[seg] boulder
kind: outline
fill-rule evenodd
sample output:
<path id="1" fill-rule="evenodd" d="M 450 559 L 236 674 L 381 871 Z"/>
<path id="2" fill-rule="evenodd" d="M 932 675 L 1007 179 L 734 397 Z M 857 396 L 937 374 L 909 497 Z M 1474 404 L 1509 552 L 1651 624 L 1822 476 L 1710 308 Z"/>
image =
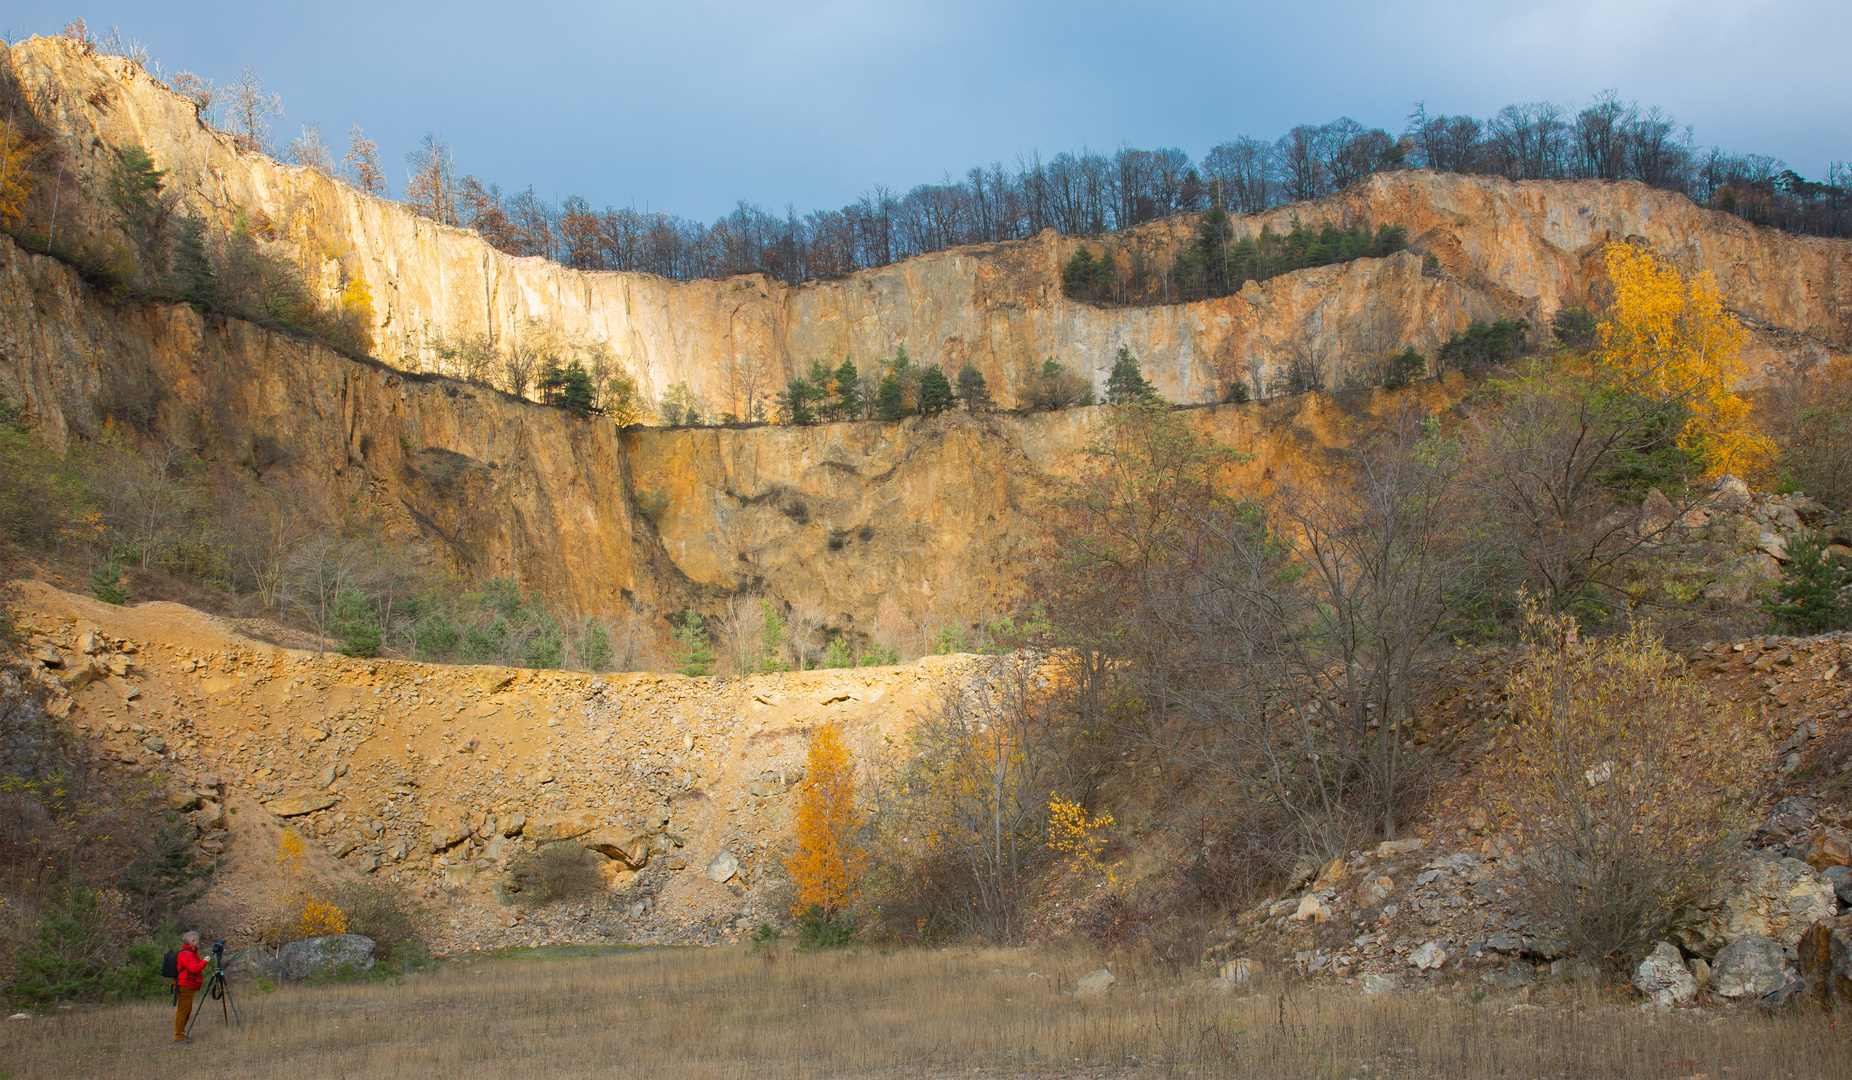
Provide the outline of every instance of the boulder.
<path id="1" fill-rule="evenodd" d="M 1264 968 L 1262 962 L 1247 958 L 1238 958 L 1225 962 L 1219 969 L 1218 976 L 1238 988 L 1248 986 L 1257 981 Z"/>
<path id="2" fill-rule="evenodd" d="M 1382 902 L 1394 893 L 1394 880 L 1386 875 L 1378 875 L 1366 879 L 1358 888 L 1357 897 L 1361 906 L 1370 907 Z"/>
<path id="3" fill-rule="evenodd" d="M 477 868 L 471 863 L 466 862 L 458 865 L 445 866 L 444 871 L 444 885 L 449 886 L 466 886 L 473 882 L 477 875 Z"/>
<path id="4" fill-rule="evenodd" d="M 1679 949 L 1668 942 L 1660 942 L 1637 968 L 1632 983 L 1652 1004 L 1662 1006 L 1687 1005 L 1694 1001 L 1697 991 L 1697 982 L 1687 967 Z"/>
<path id="5" fill-rule="evenodd" d="M 491 694 L 499 692 L 514 683 L 518 676 L 517 672 L 502 668 L 481 667 L 471 675 L 470 682 L 483 692 Z"/>
<path id="6" fill-rule="evenodd" d="M 1430 940 L 1409 956 L 1409 964 L 1423 971 L 1441 968 L 1447 958 L 1447 952 L 1436 942 Z"/>
<path id="7" fill-rule="evenodd" d="M 333 785 L 338 774 L 335 765 L 330 764 L 323 767 L 316 775 L 314 782 L 315 786 L 320 789 L 327 789 Z"/>
<path id="8" fill-rule="evenodd" d="M 328 732 L 312 727 L 306 727 L 301 730 L 302 738 L 310 743 L 320 743 L 328 738 Z"/>
<path id="9" fill-rule="evenodd" d="M 1839 830 L 1829 828 L 1821 831 L 1809 839 L 1800 855 L 1801 859 L 1816 870 L 1825 871 L 1834 867 L 1852 865 L 1852 837 Z"/>
<path id="10" fill-rule="evenodd" d="M 44 647 L 39 649 L 33 654 L 33 658 L 49 669 L 61 669 L 64 665 L 64 658 L 56 649 L 49 647 Z"/>
<path id="11" fill-rule="evenodd" d="M 264 805 L 272 813 L 280 817 L 294 817 L 325 809 L 334 805 L 338 800 L 338 796 L 324 792 L 314 792 L 282 796 L 268 801 Z"/>
<path id="12" fill-rule="evenodd" d="M 1307 895 L 1300 900 L 1292 917 L 1292 921 L 1311 921 L 1315 923 L 1322 923 L 1328 920 L 1328 912 L 1318 895 L 1314 893 Z"/>
<path id="13" fill-rule="evenodd" d="M 431 848 L 434 853 L 445 851 L 469 839 L 470 831 L 467 826 L 460 824 L 433 830 L 430 839 Z"/>
<path id="14" fill-rule="evenodd" d="M 106 647 L 101 637 L 93 631 L 87 631 L 78 638 L 78 649 L 86 655 L 94 655 L 102 651 Z"/>
<path id="15" fill-rule="evenodd" d="M 1110 970 L 1101 968 L 1079 979 L 1074 990 L 1074 996 L 1079 999 L 1104 998 L 1117 979 Z"/>
<path id="16" fill-rule="evenodd" d="M 738 873 L 738 860 L 731 852 L 723 849 L 715 855 L 705 868 L 704 873 L 712 881 L 723 884 L 733 878 Z"/>
<path id="17" fill-rule="evenodd" d="M 537 843 L 546 843 L 581 837 L 594 831 L 598 826 L 597 816 L 589 811 L 553 819 L 535 824 L 528 829 L 526 834 L 529 839 Z"/>
<path id="18" fill-rule="evenodd" d="M 497 829 L 503 837 L 512 837 L 521 835 L 525 827 L 526 821 L 526 815 L 521 813 L 513 813 L 500 816 L 497 820 Z"/>
<path id="19" fill-rule="evenodd" d="M 1371 973 L 1366 973 L 1358 978 L 1358 986 L 1366 996 L 1380 996 L 1393 992 L 1399 988 L 1399 984 L 1393 976 Z"/>
<path id="20" fill-rule="evenodd" d="M 1833 866 L 1822 871 L 1822 877 L 1832 885 L 1841 904 L 1852 905 L 1852 866 Z"/>
<path id="21" fill-rule="evenodd" d="M 198 795 L 191 791 L 178 791 L 168 794 L 167 799 L 168 810 L 179 812 L 188 812 L 198 809 L 203 802 Z"/>
<path id="22" fill-rule="evenodd" d="M 1414 852 L 1423 848 L 1427 842 L 1424 838 L 1417 837 L 1391 841 L 1380 842 L 1375 849 L 1375 853 L 1378 858 L 1387 858 Z"/>
<path id="23" fill-rule="evenodd" d="M 631 833 L 602 827 L 578 838 L 581 844 L 632 869 L 640 869 L 646 865 L 653 851 L 651 835 Z"/>
<path id="24" fill-rule="evenodd" d="M 1750 934 L 1738 939 L 1719 951 L 1711 968 L 1709 981 L 1715 996 L 1734 1001 L 1760 998 L 1783 985 L 1788 979 L 1782 946 L 1766 936 Z"/>
<path id="25" fill-rule="evenodd" d="M 1794 946 L 1811 924 L 1837 914 L 1837 900 L 1832 884 L 1802 861 L 1753 850 L 1718 878 L 1707 896 L 1682 915 L 1672 937 L 1689 952 L 1713 960 L 1725 945 L 1751 934 L 1770 938 L 1785 948 Z"/>
<path id="26" fill-rule="evenodd" d="M 1818 921 L 1804 934 L 1797 948 L 1799 964 L 1799 978 L 1809 994 L 1821 1005 L 1834 1008 L 1852 1007 L 1852 915 Z"/>
<path id="27" fill-rule="evenodd" d="M 227 827 L 226 815 L 220 803 L 208 801 L 204 801 L 200 805 L 198 810 L 193 817 L 194 824 L 200 829 L 209 830 Z"/>
<path id="28" fill-rule="evenodd" d="M 362 935 L 341 934 L 310 938 L 288 943 L 281 948 L 276 959 L 286 976 L 293 979 L 303 979 L 315 974 L 332 972 L 343 968 L 362 972 L 373 966 L 375 941 Z"/>
<path id="29" fill-rule="evenodd" d="M 280 979 L 285 975 L 284 968 L 280 961 L 261 945 L 252 945 L 225 958 L 223 969 L 229 979 L 256 978 Z"/>

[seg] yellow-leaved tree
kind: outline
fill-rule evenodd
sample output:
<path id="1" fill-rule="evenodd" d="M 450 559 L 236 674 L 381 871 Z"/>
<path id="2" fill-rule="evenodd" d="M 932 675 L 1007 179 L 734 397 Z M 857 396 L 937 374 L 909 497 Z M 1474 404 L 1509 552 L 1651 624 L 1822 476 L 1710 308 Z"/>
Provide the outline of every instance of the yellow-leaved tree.
<path id="1" fill-rule="evenodd" d="M 1707 476 L 1761 474 L 1769 465 L 1774 447 L 1749 422 L 1749 404 L 1732 391 L 1743 370 L 1740 350 L 1746 335 L 1738 320 L 1724 308 L 1716 283 L 1707 271 L 1689 279 L 1652 250 L 1618 242 L 1605 249 L 1605 266 L 1614 293 L 1605 319 L 1598 326 L 1598 353 L 1609 370 L 1642 392 L 1682 404 L 1689 413 L 1678 442 L 1702 461 Z"/>
<path id="2" fill-rule="evenodd" d="M 816 731 L 808 748 L 805 777 L 798 804 L 796 848 L 785 864 L 793 885 L 794 914 L 802 914 L 815 906 L 827 921 L 847 911 L 855 899 L 865 855 L 856 840 L 860 819 L 855 804 L 854 764 L 836 726 L 827 724 Z"/>
<path id="3" fill-rule="evenodd" d="M 339 905 L 321 895 L 309 877 L 305 839 L 293 829 L 285 829 L 278 838 L 277 865 L 282 874 L 292 882 L 293 888 L 273 913 L 261 935 L 273 946 L 307 938 L 347 933 L 348 918 Z"/>

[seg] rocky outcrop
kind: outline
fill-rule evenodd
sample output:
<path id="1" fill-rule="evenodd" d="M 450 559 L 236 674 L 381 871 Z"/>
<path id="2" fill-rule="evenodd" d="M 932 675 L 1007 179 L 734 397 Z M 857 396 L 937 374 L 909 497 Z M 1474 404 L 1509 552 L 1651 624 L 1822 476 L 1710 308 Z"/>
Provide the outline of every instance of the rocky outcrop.
<path id="1" fill-rule="evenodd" d="M 1187 404 L 1218 400 L 1236 376 L 1270 378 L 1291 360 L 1315 363 L 1333 387 L 1362 378 L 1389 352 L 1410 344 L 1426 352 L 1474 318 L 1522 317 L 1541 327 L 1560 305 L 1587 300 L 1597 248 L 1606 241 L 1640 236 L 1687 268 L 1715 273 L 1726 299 L 1757 330 L 1750 358 L 1757 367 L 1783 357 L 1843 351 L 1852 343 L 1852 243 L 1785 235 L 1631 182 L 1514 182 L 1485 177 L 1407 173 L 1380 175 L 1337 197 L 1237 219 L 1238 230 L 1287 229 L 1293 217 L 1403 224 L 1412 239 L 1409 253 L 1284 275 L 1222 299 L 1139 308 L 1104 308 L 1068 301 L 1060 289 L 1059 267 L 1083 241 L 1046 232 L 1033 239 L 947 250 L 835 280 L 791 286 L 762 276 L 680 283 L 645 274 L 573 271 L 541 259 L 504 256 L 467 230 L 444 226 L 310 170 L 241 151 L 198 119 L 194 106 L 121 58 L 88 55 L 66 40 L 35 38 L 7 50 L 14 72 L 43 98 L 79 193 L 98 192 L 116 146 L 144 144 L 191 209 L 227 229 L 241 211 L 312 265 L 324 292 L 334 290 L 343 272 L 365 279 L 375 303 L 376 354 L 410 370 L 442 370 L 439 344 L 479 335 L 503 346 L 534 335 L 608 347 L 651 395 L 685 381 L 716 411 L 747 415 L 749 398 L 765 399 L 788 375 L 814 358 L 869 360 L 904 345 L 913 356 L 955 369 L 969 361 L 983 371 L 1001 402 L 1013 403 L 1023 375 L 1051 355 L 1100 381 L 1121 344 L 1139 355 L 1160 392 Z M 1160 265 L 1195 226 L 1181 217 L 1107 239 L 1112 246 L 1143 246 Z M 94 200 L 78 199 L 73 227 L 106 231 L 108 221 Z"/>

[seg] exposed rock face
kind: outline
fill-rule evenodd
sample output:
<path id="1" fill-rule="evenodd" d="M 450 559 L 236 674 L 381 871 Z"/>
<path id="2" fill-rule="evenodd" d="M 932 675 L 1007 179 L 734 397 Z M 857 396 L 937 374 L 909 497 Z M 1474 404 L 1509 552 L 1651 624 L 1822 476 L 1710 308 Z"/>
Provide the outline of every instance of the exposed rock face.
<path id="1" fill-rule="evenodd" d="M 1688 1005 L 1696 998 L 1697 982 L 1686 966 L 1678 948 L 1667 942 L 1660 942 L 1636 969 L 1632 984 L 1653 1004 L 1661 1006 Z"/>
<path id="2" fill-rule="evenodd" d="M 1718 958 L 1723 947 L 1748 935 L 1768 937 L 1784 948 L 1794 946 L 1813 923 L 1837 915 L 1837 902 L 1832 885 L 1802 861 L 1752 850 L 1730 871 L 1722 876 L 1695 916 L 1685 921 L 1674 934 L 1680 944 L 1696 955 L 1711 959 Z"/>
<path id="3" fill-rule="evenodd" d="M 401 205 L 366 196 L 310 169 L 242 152 L 198 120 L 194 106 L 119 58 L 87 56 L 70 42 L 36 37 L 8 51 L 26 85 L 51 95 L 67 164 L 82 191 L 97 192 L 117 146 L 142 143 L 194 211 L 227 228 L 240 208 L 269 222 L 279 238 L 319 257 L 323 289 L 334 289 L 341 265 L 367 282 L 375 302 L 377 354 L 412 368 L 438 368 L 437 342 L 481 334 L 504 345 L 533 332 L 608 345 L 653 396 L 675 382 L 688 382 L 714 410 L 746 415 L 749 395 L 765 399 L 788 374 L 815 358 L 887 356 L 900 344 L 916 357 L 955 370 L 968 361 L 984 372 L 1000 402 L 1013 404 L 1023 375 L 1051 354 L 1102 382 L 1118 346 L 1131 347 L 1160 391 L 1178 402 L 1216 401 L 1239 374 L 1271 375 L 1294 355 L 1320 363 L 1333 387 L 1405 344 L 1427 351 L 1474 318 L 1524 317 L 1541 326 L 1559 306 L 1587 298 L 1594 252 L 1606 241 L 1639 235 L 1689 269 L 1711 270 L 1729 302 L 1757 329 L 1752 361 L 1846 348 L 1852 341 L 1852 244 L 1784 235 L 1629 182 L 1517 183 L 1482 177 L 1412 173 L 1383 175 L 1328 201 L 1239 218 L 1237 230 L 1287 229 L 1293 216 L 1403 224 L 1413 241 L 1407 253 L 1283 276 L 1216 300 L 1134 309 L 1106 309 L 1068 301 L 1060 291 L 1059 267 L 1082 241 L 1046 232 L 1033 239 L 949 250 L 833 281 L 790 286 L 758 275 L 681 284 L 646 274 L 576 271 L 495 251 L 472 232 L 418 218 Z M 1112 239 L 1114 246 L 1146 246 L 1161 263 L 1195 225 L 1176 218 Z M 105 228 L 99 206 L 79 200 L 74 227 Z M 1439 275 L 1422 273 L 1428 253 L 1439 261 Z"/>

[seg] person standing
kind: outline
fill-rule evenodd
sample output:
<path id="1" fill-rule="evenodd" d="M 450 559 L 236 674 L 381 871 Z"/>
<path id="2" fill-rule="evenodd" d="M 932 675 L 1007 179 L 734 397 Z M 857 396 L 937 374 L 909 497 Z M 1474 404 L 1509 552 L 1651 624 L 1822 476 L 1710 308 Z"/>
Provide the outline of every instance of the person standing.
<path id="1" fill-rule="evenodd" d="M 207 963 L 199 954 L 199 934 L 195 931 L 189 931 L 182 935 L 181 946 L 176 959 L 176 1010 L 174 1022 L 174 1041 L 181 1043 L 190 1041 L 187 1031 L 188 1021 L 195 995 L 202 984 L 202 975 Z"/>

